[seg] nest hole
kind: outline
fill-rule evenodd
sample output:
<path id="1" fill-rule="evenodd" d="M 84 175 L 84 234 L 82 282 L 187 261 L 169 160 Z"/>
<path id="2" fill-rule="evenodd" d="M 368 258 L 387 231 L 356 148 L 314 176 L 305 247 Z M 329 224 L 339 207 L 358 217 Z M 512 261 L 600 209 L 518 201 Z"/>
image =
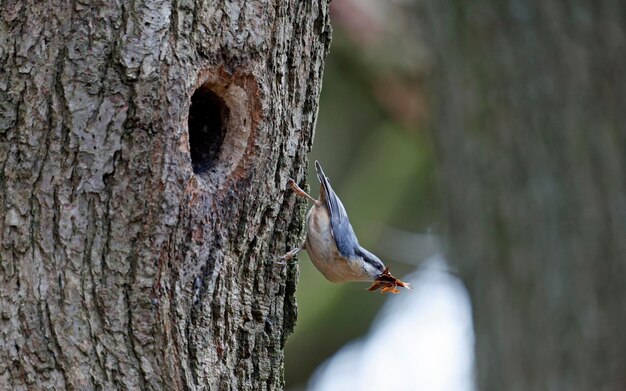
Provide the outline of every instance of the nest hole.
<path id="1" fill-rule="evenodd" d="M 190 152 L 193 170 L 195 174 L 202 174 L 214 166 L 218 160 L 220 151 L 226 135 L 230 113 L 228 107 L 222 98 L 213 91 L 205 87 L 201 87 L 192 95 L 188 121 Z"/>

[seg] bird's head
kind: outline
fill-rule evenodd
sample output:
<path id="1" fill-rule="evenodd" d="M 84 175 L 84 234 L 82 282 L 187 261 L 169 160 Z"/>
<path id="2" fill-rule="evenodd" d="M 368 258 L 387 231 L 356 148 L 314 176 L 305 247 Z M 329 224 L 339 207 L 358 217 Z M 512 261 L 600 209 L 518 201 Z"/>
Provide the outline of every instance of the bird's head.
<path id="1" fill-rule="evenodd" d="M 360 245 L 356 252 L 358 256 L 362 259 L 364 269 L 365 269 L 373 280 L 374 280 L 382 275 L 385 269 L 385 266 L 381 260 L 377 256 L 363 248 Z"/>

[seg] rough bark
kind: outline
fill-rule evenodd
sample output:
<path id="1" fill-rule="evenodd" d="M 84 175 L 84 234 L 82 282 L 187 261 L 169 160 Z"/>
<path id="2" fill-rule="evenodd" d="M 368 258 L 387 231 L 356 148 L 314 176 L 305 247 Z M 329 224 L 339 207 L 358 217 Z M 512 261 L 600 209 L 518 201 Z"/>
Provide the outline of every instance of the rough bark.
<path id="1" fill-rule="evenodd" d="M 623 107 L 626 97 L 626 17 L 624 2 L 486 1 L 451 2 L 428 1 L 429 28 L 436 55 L 437 81 L 434 87 L 438 95 L 436 129 L 450 232 L 451 258 L 456 262 L 472 296 L 475 323 L 478 390 L 626 390 L 626 284 L 626 166 L 626 112 Z"/>
<path id="2" fill-rule="evenodd" d="M 106 2 L 2 1 L 0 8 L 0 389 L 277 389 L 283 386 L 283 347 L 297 317 L 294 296 L 297 268 L 277 269 L 272 260 L 298 242 L 302 226 L 302 203 L 286 190 L 287 177 L 303 178 L 315 122 L 324 60 L 330 38 L 326 1 L 262 1 L 138 0 Z"/>

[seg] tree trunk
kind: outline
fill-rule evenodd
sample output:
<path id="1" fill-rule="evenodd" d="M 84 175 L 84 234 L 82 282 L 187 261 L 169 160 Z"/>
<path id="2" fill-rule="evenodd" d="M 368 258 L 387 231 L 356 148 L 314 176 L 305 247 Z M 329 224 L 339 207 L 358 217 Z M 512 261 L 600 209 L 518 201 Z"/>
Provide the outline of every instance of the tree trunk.
<path id="1" fill-rule="evenodd" d="M 226 2 L 139 0 L 131 2 L 3 2 L 0 23 L 0 294 L 0 389 L 211 389 L 215 390 L 276 389 L 283 387 L 283 347 L 297 317 L 294 297 L 297 269 L 276 267 L 273 261 L 302 236 L 303 206 L 286 188 L 287 177 L 303 178 L 315 122 L 324 60 L 330 40 L 326 1 L 259 1 Z"/>
<path id="2" fill-rule="evenodd" d="M 626 92 L 626 17 L 624 2 L 488 1 L 473 2 L 428 1 L 429 28 L 436 53 L 437 82 L 435 88 L 438 94 L 436 133 L 439 145 L 442 179 L 447 200 L 452 260 L 456 261 L 472 297 L 476 336 L 478 390 L 626 390 L 626 218 L 626 135 L 624 131 Z"/>

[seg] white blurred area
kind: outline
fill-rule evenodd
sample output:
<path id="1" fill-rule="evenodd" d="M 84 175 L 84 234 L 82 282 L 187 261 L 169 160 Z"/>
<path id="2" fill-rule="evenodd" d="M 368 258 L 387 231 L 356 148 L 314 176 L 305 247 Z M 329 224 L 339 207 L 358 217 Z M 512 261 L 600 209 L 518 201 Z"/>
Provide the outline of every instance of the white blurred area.
<path id="1" fill-rule="evenodd" d="M 444 259 L 438 255 L 430 258 L 414 273 L 408 276 L 405 281 L 412 283 L 413 291 L 402 290 L 400 294 L 391 297 L 377 316 L 369 333 L 365 338 L 349 343 L 317 369 L 308 386 L 309 391 L 381 390 L 390 389 L 397 391 L 473 391 L 473 355 L 474 339 L 469 298 L 465 289 L 457 277 L 450 273 Z"/>

